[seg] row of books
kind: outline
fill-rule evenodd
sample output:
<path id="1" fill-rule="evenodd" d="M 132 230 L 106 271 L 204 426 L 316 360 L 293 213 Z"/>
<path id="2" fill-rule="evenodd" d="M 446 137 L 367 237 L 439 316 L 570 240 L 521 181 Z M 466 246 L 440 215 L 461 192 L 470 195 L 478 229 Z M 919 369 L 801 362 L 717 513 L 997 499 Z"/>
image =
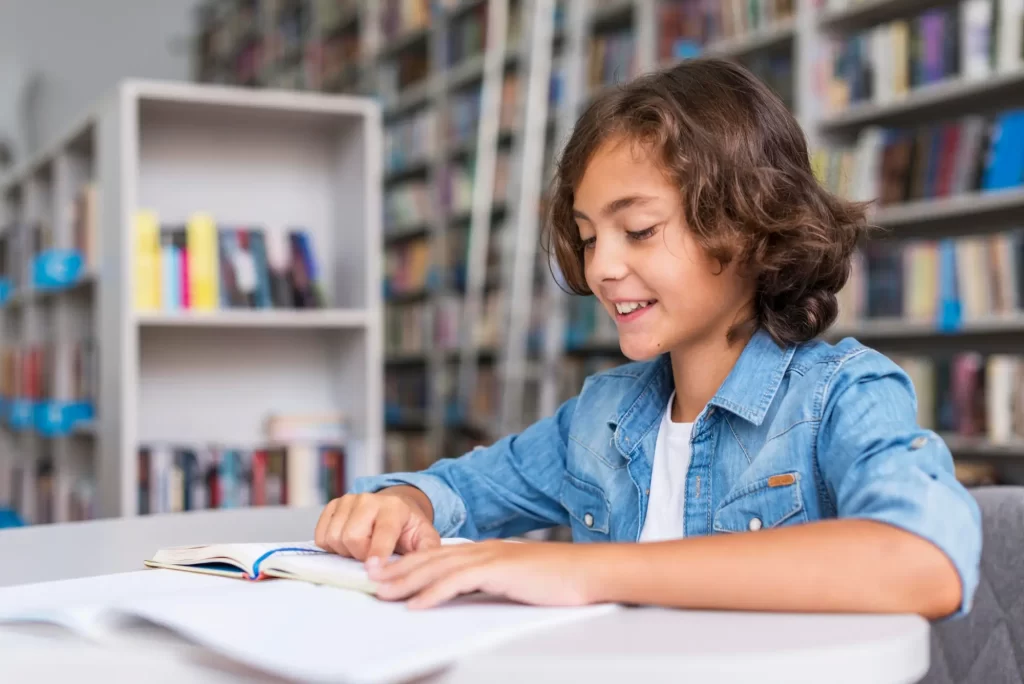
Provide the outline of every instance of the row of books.
<path id="1" fill-rule="evenodd" d="M 431 17 L 431 0 L 382 0 L 382 5 L 380 13 L 380 31 L 383 44 L 399 39 L 412 32 L 426 28 L 430 25 Z"/>
<path id="2" fill-rule="evenodd" d="M 436 154 L 438 139 L 437 117 L 435 108 L 425 108 L 386 127 L 384 138 L 384 166 L 387 172 L 399 171 L 421 161 L 428 161 Z"/>
<path id="3" fill-rule="evenodd" d="M 56 508 L 59 498 L 65 497 L 67 509 L 67 521 L 72 522 L 94 519 L 98 517 L 98 504 L 95 483 L 91 477 L 85 476 L 71 477 L 66 483 L 58 484 L 55 462 L 51 455 L 45 454 L 32 465 L 33 471 L 26 471 L 26 465 L 15 459 L 10 472 L 11 493 L 10 506 L 15 511 L 25 511 L 24 486 L 30 486 L 34 493 L 34 508 L 31 512 L 32 523 L 45 524 L 57 522 Z M 32 474 L 31 480 L 26 484 L 25 474 Z"/>
<path id="4" fill-rule="evenodd" d="M 306 230 L 268 231 L 258 227 L 219 227 L 209 215 L 197 214 L 190 218 L 185 226 L 161 226 L 157 214 L 151 211 L 139 211 L 134 219 L 135 243 L 134 256 L 135 306 L 138 311 L 175 310 L 211 311 L 220 308 L 320 308 L 325 303 L 310 233 Z"/>
<path id="5" fill-rule="evenodd" d="M 879 205 L 891 205 L 908 201 L 946 197 L 979 190 L 984 191 L 1011 188 L 1024 184 L 1024 110 L 1011 110 L 992 117 L 970 116 L 959 119 L 911 129 L 883 129 L 872 127 L 862 131 L 855 146 L 817 149 L 811 156 L 816 175 L 827 187 L 841 196 L 864 200 L 878 200 Z"/>
<path id="6" fill-rule="evenodd" d="M 795 11 L 795 2 L 791 0 L 744 0 L 737 2 L 730 0 L 672 0 L 658 3 L 658 53 L 660 61 L 697 56 L 703 47 L 714 42 L 739 37 L 793 18 Z"/>
<path id="7" fill-rule="evenodd" d="M 388 355 L 396 356 L 424 354 L 431 349 L 453 351 L 461 348 L 463 300 L 457 294 L 438 297 L 435 308 L 424 301 L 387 306 L 385 310 L 385 350 Z M 502 296 L 500 290 L 490 290 L 485 293 L 481 312 L 472 330 L 478 349 L 491 350 L 499 347 L 499 326 L 502 302 Z M 539 340 L 542 329 L 542 309 L 535 303 L 534 308 L 534 322 L 531 326 L 530 335 Z M 430 326 L 431 309 L 433 313 L 433 327 Z"/>
<path id="8" fill-rule="evenodd" d="M 202 2 L 198 14 L 198 34 L 196 42 L 195 77 L 201 82 L 256 86 L 270 86 L 335 91 L 338 82 L 335 70 L 343 63 L 354 63 L 359 56 L 358 23 L 348 20 L 358 9 L 358 0 L 293 0 L 284 3 L 273 0 L 249 0 L 238 3 Z"/>
<path id="9" fill-rule="evenodd" d="M 1022 27 L 1024 8 L 1017 0 L 963 0 L 959 4 L 930 8 L 913 18 L 894 21 L 857 34 L 836 38 L 822 45 L 821 72 L 816 86 L 820 98 L 830 112 L 839 112 L 858 102 L 886 103 L 904 96 L 914 89 L 953 78 L 973 79 L 986 78 L 995 72 L 1014 71 L 1022 66 Z"/>
<path id="10" fill-rule="evenodd" d="M 164 444 L 143 445 L 137 452 L 138 482 L 138 512 L 143 515 L 209 509 L 283 505 L 300 506 L 320 506 L 346 492 L 345 448 L 337 444 L 302 444 L 269 445 L 251 449 L 206 445 L 200 446 Z"/>
<path id="11" fill-rule="evenodd" d="M 983 438 L 994 444 L 1007 444 L 1024 440 L 1024 357 L 1017 355 L 984 355 L 973 352 L 965 352 L 943 359 L 919 357 L 913 355 L 892 357 L 907 373 L 913 382 L 918 399 L 918 421 L 923 427 L 941 432 Z"/>
<path id="12" fill-rule="evenodd" d="M 587 82 L 591 90 L 624 82 L 636 75 L 638 67 L 636 60 L 635 37 L 629 29 L 593 37 L 590 46 L 587 68 Z"/>
<path id="13" fill-rule="evenodd" d="M 467 214 L 471 209 L 473 188 L 475 173 L 475 157 L 464 164 L 449 165 L 446 176 L 441 179 L 441 204 L 449 213 L 454 215 Z M 494 205 L 507 201 L 510 166 L 510 158 L 507 150 L 499 150 L 496 161 L 493 191 L 492 196 Z"/>
<path id="14" fill-rule="evenodd" d="M 451 67 L 456 65 L 467 59 L 484 52 L 487 41 L 487 17 L 488 7 L 486 2 L 474 7 L 459 16 L 457 20 L 449 24 L 444 63 Z M 509 18 L 511 19 L 514 13 L 510 11 Z"/>
<path id="15" fill-rule="evenodd" d="M 338 30 L 340 17 L 323 26 L 320 41 L 313 44 L 310 49 L 316 67 L 313 71 L 312 89 L 330 92 L 348 92 L 354 90 L 359 74 L 362 46 L 358 29 L 360 25 L 357 20 L 344 25 L 347 30 Z M 339 3 L 327 2 L 331 7 L 337 7 Z"/>
<path id="16" fill-rule="evenodd" d="M 98 351 L 95 338 L 87 337 L 76 341 L 65 343 L 48 342 L 19 347 L 6 346 L 0 348 L 0 398 L 37 401 L 59 397 L 64 401 L 95 403 L 98 391 Z M 57 388 L 57 369 L 65 369 L 71 374 L 67 388 Z"/>
<path id="17" fill-rule="evenodd" d="M 385 437 L 385 472 L 401 472 L 420 471 L 430 466 L 436 459 L 431 449 L 427 435 L 422 433 L 390 432 Z"/>
<path id="18" fill-rule="evenodd" d="M 385 292 L 387 296 L 412 294 L 424 291 L 429 286 L 428 279 L 431 273 L 436 271 L 431 267 L 430 246 L 428 239 L 418 239 L 399 244 L 386 251 L 384 272 L 385 284 Z"/>
<path id="19" fill-rule="evenodd" d="M 16 288 L 27 286 L 30 281 L 32 264 L 35 259 L 56 249 L 70 249 L 81 257 L 81 271 L 96 271 L 98 250 L 97 243 L 96 188 L 94 183 L 88 182 L 79 187 L 72 201 L 71 224 L 66 239 L 57 235 L 64 232 L 59 226 L 54 226 L 48 218 L 41 218 L 31 222 L 15 221 L 4 227 L 0 234 L 0 277 Z"/>
<path id="20" fill-rule="evenodd" d="M 384 386 L 385 406 L 385 422 L 389 426 L 421 423 L 425 419 L 426 409 L 430 396 L 430 381 L 435 380 L 418 368 L 401 366 L 390 369 L 386 374 Z"/>
<path id="21" fill-rule="evenodd" d="M 1007 233 L 951 239 L 902 242 L 874 241 L 867 244 L 855 257 L 850 279 L 840 294 L 840 322 L 846 324 L 869 318 L 896 317 L 919 322 L 933 322 L 942 329 L 956 328 L 963 322 L 1019 315 L 1024 307 L 1024 231 L 1017 230 Z"/>
<path id="22" fill-rule="evenodd" d="M 420 179 L 413 179 L 392 187 L 384 195 L 384 230 L 385 234 L 401 233 L 404 229 L 433 221 L 437 204 L 432 187 L 429 181 Z"/>
<path id="23" fill-rule="evenodd" d="M 424 85 L 428 80 L 431 68 L 431 63 L 427 40 L 423 41 L 419 49 L 406 50 L 401 52 L 389 60 L 379 64 L 377 68 L 377 95 L 385 101 L 391 101 L 398 97 L 405 91 Z"/>

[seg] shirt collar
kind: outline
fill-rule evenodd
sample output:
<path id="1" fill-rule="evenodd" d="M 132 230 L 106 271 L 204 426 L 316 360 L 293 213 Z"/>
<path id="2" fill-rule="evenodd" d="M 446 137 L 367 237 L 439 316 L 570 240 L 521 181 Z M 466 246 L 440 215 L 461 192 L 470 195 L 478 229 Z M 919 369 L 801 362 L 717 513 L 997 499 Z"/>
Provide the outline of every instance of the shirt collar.
<path id="1" fill-rule="evenodd" d="M 748 342 L 733 368 L 709 404 L 726 410 L 756 425 L 760 425 L 763 421 L 794 355 L 796 346 L 779 347 L 767 332 L 759 329 Z M 670 358 L 667 352 L 650 364 L 623 395 L 609 424 L 616 428 L 615 439 L 621 452 L 628 455 L 660 418 L 674 386 Z"/>

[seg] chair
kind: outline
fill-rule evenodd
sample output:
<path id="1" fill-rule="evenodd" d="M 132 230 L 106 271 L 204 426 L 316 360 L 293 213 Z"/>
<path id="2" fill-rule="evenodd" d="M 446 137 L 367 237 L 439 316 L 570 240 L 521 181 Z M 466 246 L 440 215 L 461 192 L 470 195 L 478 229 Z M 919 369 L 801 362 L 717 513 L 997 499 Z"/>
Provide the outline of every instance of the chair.
<path id="1" fill-rule="evenodd" d="M 983 545 L 980 580 L 971 612 L 962 618 L 934 624 L 932 630 L 931 667 L 922 684 L 1024 684 L 1024 487 L 998 486 L 971 489 L 981 508 L 983 520 Z"/>

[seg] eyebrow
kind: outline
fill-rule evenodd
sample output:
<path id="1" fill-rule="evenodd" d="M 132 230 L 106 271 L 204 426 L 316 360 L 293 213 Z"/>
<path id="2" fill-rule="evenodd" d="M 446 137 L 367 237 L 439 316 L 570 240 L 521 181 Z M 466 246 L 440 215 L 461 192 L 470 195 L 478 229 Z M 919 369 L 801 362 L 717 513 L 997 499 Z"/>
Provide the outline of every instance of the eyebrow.
<path id="1" fill-rule="evenodd" d="M 607 218 L 621 211 L 636 205 L 645 204 L 656 199 L 654 196 L 632 195 L 615 199 L 605 205 L 599 214 Z M 583 212 L 574 208 L 573 213 L 574 218 L 581 219 L 591 222 L 593 221 Z"/>

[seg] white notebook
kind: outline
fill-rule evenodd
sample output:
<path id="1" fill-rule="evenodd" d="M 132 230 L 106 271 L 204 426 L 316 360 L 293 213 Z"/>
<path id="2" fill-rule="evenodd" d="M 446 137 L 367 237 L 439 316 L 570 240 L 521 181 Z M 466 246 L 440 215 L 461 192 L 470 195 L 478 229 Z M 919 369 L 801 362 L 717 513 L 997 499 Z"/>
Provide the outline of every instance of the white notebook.
<path id="1" fill-rule="evenodd" d="M 139 572 L 0 589 L 0 630 L 4 623 L 29 621 L 59 624 L 81 636 L 117 647 L 124 642 L 125 630 L 137 629 L 139 620 L 159 625 L 194 643 L 268 673 L 295 680 L 338 681 L 372 684 L 401 682 L 436 671 L 468 655 L 532 631 L 587 618 L 615 609 L 609 605 L 576 608 L 541 608 L 493 600 L 479 595 L 460 599 L 435 609 L 410 612 L 403 603 L 385 602 L 363 592 L 294 581 L 240 582 L 209 575 L 156 569 Z"/>

